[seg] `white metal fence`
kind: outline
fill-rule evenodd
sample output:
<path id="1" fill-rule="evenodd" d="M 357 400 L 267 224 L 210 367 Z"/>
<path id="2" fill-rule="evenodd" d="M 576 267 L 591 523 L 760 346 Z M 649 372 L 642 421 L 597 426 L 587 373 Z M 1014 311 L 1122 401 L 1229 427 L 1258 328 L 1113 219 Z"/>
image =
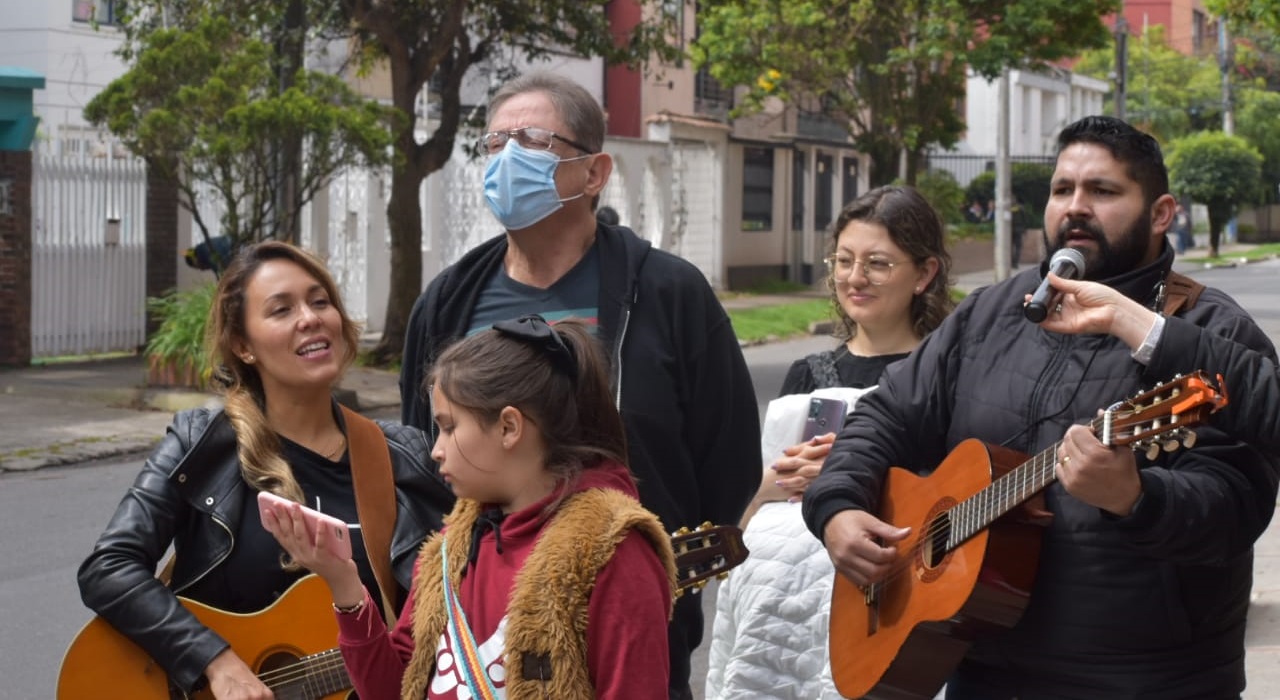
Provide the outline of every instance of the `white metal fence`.
<path id="1" fill-rule="evenodd" d="M 37 358 L 130 350 L 145 342 L 145 244 L 146 174 L 142 160 L 105 152 L 99 157 L 78 154 L 68 155 L 39 151 L 33 152 L 32 357 Z"/>

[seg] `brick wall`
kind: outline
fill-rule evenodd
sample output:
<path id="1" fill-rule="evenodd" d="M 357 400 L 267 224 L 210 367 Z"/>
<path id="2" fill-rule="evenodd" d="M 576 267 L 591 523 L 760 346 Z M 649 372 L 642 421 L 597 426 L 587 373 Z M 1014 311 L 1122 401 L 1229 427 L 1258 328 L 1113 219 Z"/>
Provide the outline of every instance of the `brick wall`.
<path id="1" fill-rule="evenodd" d="M 32 154 L 28 151 L 0 151 L 0 366 L 26 366 L 31 359 L 32 245 L 32 204 L 31 200 Z"/>
<path id="2" fill-rule="evenodd" d="M 145 293 L 147 297 L 157 297 L 177 287 L 178 233 L 178 189 L 172 180 L 157 174 L 154 169 L 149 168 L 147 178 L 146 223 L 146 276 Z M 146 334 L 149 339 L 159 325 L 157 321 L 148 317 Z"/>

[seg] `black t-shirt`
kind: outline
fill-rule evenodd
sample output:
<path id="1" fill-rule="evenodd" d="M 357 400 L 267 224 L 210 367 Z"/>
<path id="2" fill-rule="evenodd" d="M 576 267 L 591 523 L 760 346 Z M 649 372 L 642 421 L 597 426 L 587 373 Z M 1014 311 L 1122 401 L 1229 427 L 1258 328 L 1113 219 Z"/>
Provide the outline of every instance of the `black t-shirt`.
<path id="1" fill-rule="evenodd" d="M 842 345 L 834 351 L 834 364 L 842 386 L 848 388 L 866 388 L 878 385 L 880 376 L 889 364 L 907 357 L 909 353 L 901 353 L 873 356 L 858 356 L 851 353 Z M 797 394 L 806 394 L 820 388 L 810 369 L 807 358 L 803 358 L 793 363 L 784 379 L 780 395 Z"/>
<path id="2" fill-rule="evenodd" d="M 246 488 L 240 523 L 232 523 L 234 543 L 228 558 L 208 575 L 221 583 L 214 586 L 215 581 L 202 582 L 201 588 L 210 591 L 221 591 L 225 597 L 220 600 L 204 600 L 207 604 L 230 612 L 245 613 L 258 611 L 273 603 L 295 582 L 308 573 L 305 569 L 287 571 L 280 566 L 284 552 L 273 536 L 262 527 L 257 504 L 257 492 Z M 305 505 L 348 523 L 353 553 L 362 582 L 377 600 L 377 586 L 366 553 L 357 515 L 349 456 L 346 452 L 335 462 L 280 436 L 282 456 L 291 466 L 305 496 Z"/>

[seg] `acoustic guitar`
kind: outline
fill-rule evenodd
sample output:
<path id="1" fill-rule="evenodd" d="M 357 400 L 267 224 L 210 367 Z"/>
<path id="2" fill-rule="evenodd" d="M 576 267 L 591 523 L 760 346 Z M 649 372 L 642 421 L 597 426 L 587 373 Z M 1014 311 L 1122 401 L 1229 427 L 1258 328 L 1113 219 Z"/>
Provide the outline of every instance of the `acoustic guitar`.
<path id="1" fill-rule="evenodd" d="M 327 585 L 317 576 L 309 575 L 299 580 L 268 608 L 252 614 L 234 614 L 179 597 L 181 604 L 203 624 L 220 634 L 280 700 L 337 700 L 353 696 L 352 685 L 336 643 L 338 630 Z M 75 636 L 61 663 L 56 696 L 57 700 L 84 700 L 109 696 L 134 700 L 165 700 L 175 698 L 212 698 L 207 689 L 191 695 L 170 687 L 166 673 L 149 655 L 101 618 L 94 618 Z M 745 559 L 748 553 L 738 527 L 704 524 L 695 530 L 681 529 L 671 538 L 676 557 L 678 595 L 689 588 L 701 589 L 712 578 L 722 577 Z"/>
<path id="2" fill-rule="evenodd" d="M 833 584 L 829 645 L 832 674 L 839 693 L 848 698 L 934 698 L 978 634 L 1014 626 L 1025 608 L 1034 579 L 1043 529 L 1052 517 L 1044 508 L 1040 492 L 1054 481 L 1058 442 L 1028 460 L 1022 453 L 968 439 L 956 446 L 934 472 L 924 478 L 897 467 L 889 469 L 880 506 L 880 518 L 896 526 L 913 528 L 910 536 L 898 544 L 899 557 L 884 580 L 863 589 L 837 573 Z M 1105 410 L 1090 426 L 1103 444 L 1145 450 L 1150 458 L 1194 443 L 1195 434 L 1188 430 L 1228 403 L 1202 371 L 1177 378 Z"/>

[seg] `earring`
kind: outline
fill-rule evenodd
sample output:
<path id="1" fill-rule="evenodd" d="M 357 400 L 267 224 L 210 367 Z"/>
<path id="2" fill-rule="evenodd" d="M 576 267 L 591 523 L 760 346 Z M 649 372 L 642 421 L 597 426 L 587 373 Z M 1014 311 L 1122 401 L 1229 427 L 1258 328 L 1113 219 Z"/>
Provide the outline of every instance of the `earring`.
<path id="1" fill-rule="evenodd" d="M 252 364 L 255 360 L 255 356 L 251 353 L 249 353 L 242 358 L 246 364 Z"/>
<path id="2" fill-rule="evenodd" d="M 922 292 L 923 288 L 922 286 L 919 286 L 915 288 L 915 292 L 916 294 L 920 294 Z"/>

